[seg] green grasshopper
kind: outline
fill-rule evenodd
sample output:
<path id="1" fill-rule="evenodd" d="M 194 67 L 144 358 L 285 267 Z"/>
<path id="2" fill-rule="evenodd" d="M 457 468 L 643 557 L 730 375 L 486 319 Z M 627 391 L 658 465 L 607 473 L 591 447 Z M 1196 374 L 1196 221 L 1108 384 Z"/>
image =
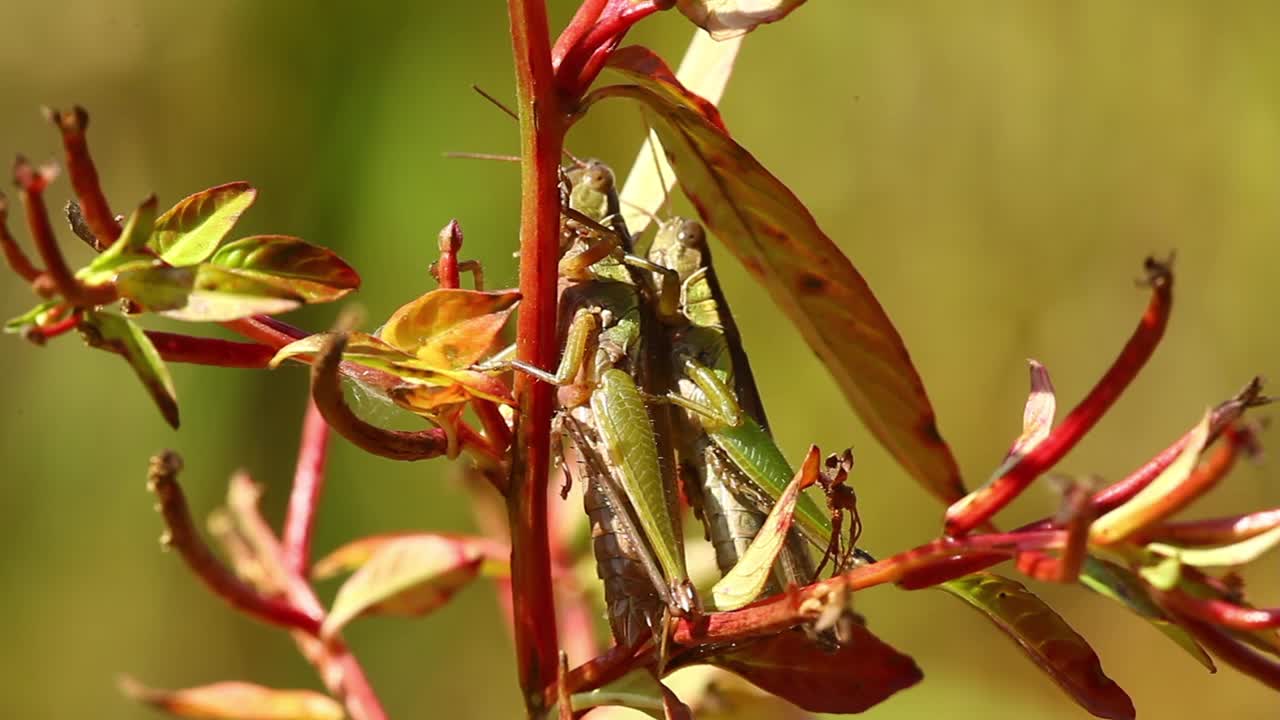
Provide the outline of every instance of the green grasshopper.
<path id="1" fill-rule="evenodd" d="M 649 260 L 675 271 L 681 283 L 680 310 L 687 323 L 670 331 L 669 345 L 675 370 L 670 400 L 687 410 L 679 415 L 677 436 L 685 441 L 681 444 L 682 465 L 694 481 L 685 485 L 701 489 L 701 516 L 716 549 L 717 563 L 723 573 L 733 566 L 754 536 L 767 513 L 793 476 L 793 471 L 768 432 L 763 408 L 734 322 L 717 281 L 703 229 L 696 221 L 676 218 L 661 223 L 648 251 Z M 832 516 L 809 495 L 801 495 L 796 507 L 794 528 L 817 547 L 829 551 L 837 541 Z M 813 579 L 815 572 L 803 542 L 794 531 L 779 558 L 776 577 L 783 584 L 805 584 Z"/>
<path id="2" fill-rule="evenodd" d="M 612 172 L 599 163 L 589 163 L 571 175 L 560 272 L 567 285 L 561 292 L 561 336 L 565 339 L 562 361 L 554 374 L 513 360 L 511 366 L 560 387 L 560 425 L 587 462 L 586 508 L 592 519 L 597 570 L 605 584 L 610 623 L 616 638 L 623 644 L 636 644 L 642 627 L 665 634 L 665 621 L 657 617 L 659 612 L 687 616 L 701 612 L 687 572 L 678 525 L 666 413 L 649 409 L 639 388 L 663 381 L 665 353 L 646 352 L 645 343 L 663 341 L 651 304 L 674 314 L 676 278 L 644 259 L 626 256 L 628 238 L 624 228 L 603 226 L 618 215 Z M 664 279 L 652 303 L 643 298 L 649 272 L 659 272 Z M 648 586 L 638 579 L 647 574 Z"/>

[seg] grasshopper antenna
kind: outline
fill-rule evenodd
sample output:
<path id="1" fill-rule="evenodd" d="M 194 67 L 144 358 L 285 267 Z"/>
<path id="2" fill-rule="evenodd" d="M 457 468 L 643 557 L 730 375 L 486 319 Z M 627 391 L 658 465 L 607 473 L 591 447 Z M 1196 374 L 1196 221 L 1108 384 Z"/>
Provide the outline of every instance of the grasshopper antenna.
<path id="1" fill-rule="evenodd" d="M 473 90 L 512 118 L 518 121 L 518 115 L 511 108 L 476 84 L 471 84 Z M 565 156 L 579 168 L 586 164 L 566 149 L 561 150 Z M 500 158 L 482 158 L 485 159 L 507 159 L 504 157 Z"/>
<path id="2" fill-rule="evenodd" d="M 647 120 L 647 116 L 644 116 L 645 136 L 654 164 L 655 169 L 659 182 L 663 190 L 663 203 L 660 209 L 662 215 L 670 217 L 670 204 L 671 198 L 663 172 L 661 159 L 658 154 L 657 149 L 656 135 Z M 662 222 L 653 216 L 654 222 Z"/>

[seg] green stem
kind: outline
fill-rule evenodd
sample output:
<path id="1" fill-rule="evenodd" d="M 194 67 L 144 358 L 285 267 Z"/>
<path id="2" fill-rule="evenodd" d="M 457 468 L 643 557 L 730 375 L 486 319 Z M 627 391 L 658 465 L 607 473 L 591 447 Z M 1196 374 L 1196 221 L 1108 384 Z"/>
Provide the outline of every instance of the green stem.
<path id="1" fill-rule="evenodd" d="M 543 0 L 507 0 L 516 71 L 522 159 L 521 246 L 520 288 L 523 297 L 517 330 L 517 358 L 542 369 L 556 364 L 556 293 L 559 223 L 558 171 L 565 125 L 554 83 L 546 9 Z M 543 717 L 546 707 L 541 690 L 556 677 L 558 666 L 558 646 L 551 574 L 547 515 L 547 496 L 551 416 L 554 398 L 551 387 L 518 374 L 515 389 L 519 409 L 507 502 L 512 541 L 511 575 L 514 627 L 521 685 L 530 717 Z"/>

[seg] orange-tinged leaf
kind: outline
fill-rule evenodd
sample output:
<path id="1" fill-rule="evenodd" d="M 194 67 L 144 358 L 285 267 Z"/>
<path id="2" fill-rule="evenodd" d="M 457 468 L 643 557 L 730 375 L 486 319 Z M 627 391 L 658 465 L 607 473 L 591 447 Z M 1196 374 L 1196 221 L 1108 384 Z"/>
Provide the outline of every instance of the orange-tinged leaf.
<path id="1" fill-rule="evenodd" d="M 224 682 L 178 690 L 161 690 L 149 688 L 127 676 L 120 678 L 121 692 L 133 699 L 177 716 L 215 720 L 342 720 L 346 715 L 341 705 L 330 697 L 314 691 L 273 689 L 245 682 Z"/>
<path id="2" fill-rule="evenodd" d="M 1206 413 L 1188 437 L 1183 449 L 1171 464 L 1147 486 L 1126 503 L 1106 514 L 1094 522 L 1090 529 L 1090 541 L 1102 545 L 1120 542 L 1143 527 L 1163 519 L 1163 515 L 1159 510 L 1163 500 L 1194 471 L 1210 434 L 1212 411 Z"/>
<path id="3" fill-rule="evenodd" d="M 459 369 L 469 367 L 488 354 L 494 341 L 502 329 L 520 297 L 515 290 L 488 292 L 457 288 L 441 288 L 427 293 L 398 309 L 378 333 L 379 337 L 394 346 L 421 359 L 426 366 L 445 369 Z"/>
<path id="4" fill-rule="evenodd" d="M 1122 689 L 1103 672 L 1099 658 L 1087 642 L 1079 635 L 1048 605 L 1018 582 L 992 573 L 977 573 L 936 586 L 963 600 L 970 606 L 987 616 L 998 628 L 1016 642 L 1026 655 L 1051 677 L 1070 697 L 1094 716 L 1112 719 L 1133 718 L 1135 713 L 1132 701 Z"/>
<path id="5" fill-rule="evenodd" d="M 410 362 L 415 358 L 375 336 L 358 332 L 347 333 L 347 343 L 343 353 L 343 359 L 383 370 L 390 370 L 396 362 Z M 288 359 L 296 359 L 300 361 L 310 363 L 313 355 L 321 351 L 332 334 L 328 333 L 317 333 L 297 340 L 281 348 L 270 362 L 270 367 L 275 368 Z"/>
<path id="6" fill-rule="evenodd" d="M 744 35 L 760 25 L 780 20 L 805 2 L 805 0 L 677 0 L 676 4 L 679 10 L 693 22 L 704 29 L 716 40 L 723 40 Z"/>
<path id="7" fill-rule="evenodd" d="M 795 195 L 724 131 L 713 106 L 683 89 L 656 56 L 642 48 L 628 47 L 613 53 L 611 66 L 639 84 L 604 87 L 591 93 L 590 101 L 606 97 L 627 97 L 646 105 L 659 120 L 654 126 L 677 172 L 682 187 L 707 227 L 726 244 L 770 293 L 831 372 L 850 403 L 877 438 L 908 472 L 944 501 L 953 502 L 965 495 L 956 462 L 938 431 L 935 416 L 922 383 L 899 334 L 857 270 L 825 233 Z"/>
<path id="8" fill-rule="evenodd" d="M 381 534 L 357 539 L 338 548 L 314 564 L 311 573 L 313 578 L 319 580 L 328 579 L 340 574 L 353 572 L 366 564 L 379 549 L 390 543 L 400 541 L 406 538 L 433 537 L 468 548 L 483 556 L 485 565 L 481 570 L 485 575 L 500 576 L 507 574 L 506 567 L 509 561 L 510 549 L 505 545 L 485 537 L 415 532 L 398 532 Z"/>
<path id="9" fill-rule="evenodd" d="M 801 467 L 769 513 L 756 536 L 734 566 L 712 587 L 712 596 L 717 610 L 726 611 L 740 608 L 757 599 L 770 577 L 775 559 L 785 543 L 791 526 L 799 493 L 816 481 L 819 469 L 819 450 L 812 445 Z"/>
<path id="10" fill-rule="evenodd" d="M 414 535 L 391 540 L 379 546 L 372 555 L 340 588 L 322 628 L 322 635 L 332 636 L 354 618 L 367 614 L 414 616 L 425 614 L 445 604 L 457 590 L 469 583 L 477 576 L 483 556 L 475 547 L 435 535 Z"/>
<path id="11" fill-rule="evenodd" d="M 240 216 L 255 200 L 257 191 L 246 182 L 233 182 L 204 190 L 184 198 L 157 219 L 148 245 L 168 263 L 175 266 L 193 265 L 208 259 L 238 220 Z"/>
<path id="12" fill-rule="evenodd" d="M 852 624 L 852 639 L 834 652 L 826 652 L 798 630 L 787 631 L 710 658 L 709 663 L 734 672 L 755 685 L 812 712 L 859 713 L 873 707 L 896 693 L 917 683 L 923 676 L 914 661 L 882 641 L 862 625 Z"/>
<path id="13" fill-rule="evenodd" d="M 653 215 L 659 212 L 675 182 L 675 174 L 666 158 L 657 134 L 650 130 L 637 155 L 620 194 L 623 222 L 633 236 L 638 236 L 649 224 Z M 719 103 L 732 72 L 742 41 L 741 37 L 721 41 L 713 40 L 709 34 L 700 30 L 695 32 L 676 73 L 677 79 L 685 88 L 714 105 Z"/>
<path id="14" fill-rule="evenodd" d="M 360 279 L 355 270 L 333 252 L 295 237 L 276 235 L 263 235 L 243 238 L 223 245 L 207 262 L 294 293 L 310 303 L 335 301 L 360 286 Z"/>

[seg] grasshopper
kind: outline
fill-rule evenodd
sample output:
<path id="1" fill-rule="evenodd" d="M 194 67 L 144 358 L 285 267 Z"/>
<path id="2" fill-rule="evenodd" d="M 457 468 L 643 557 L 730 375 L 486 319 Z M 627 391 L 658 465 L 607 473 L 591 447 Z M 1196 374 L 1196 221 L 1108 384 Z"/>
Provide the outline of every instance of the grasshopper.
<path id="1" fill-rule="evenodd" d="M 678 436 L 681 440 L 682 467 L 693 480 L 685 486 L 699 489 L 702 497 L 692 499 L 716 548 L 717 563 L 723 573 L 733 566 L 761 526 L 765 514 L 784 490 L 794 473 L 768 432 L 765 415 L 737 329 L 716 279 L 703 228 L 695 221 L 676 218 L 661 222 L 648 251 L 649 260 L 675 271 L 681 283 L 679 307 L 685 322 L 670 331 L 669 346 L 675 371 L 669 399 L 687 411 L 678 415 Z M 809 495 L 801 495 L 796 507 L 794 529 L 779 558 L 775 576 L 781 584 L 807 584 L 816 573 L 800 534 L 820 549 L 831 551 L 838 539 L 831 516 Z"/>
<path id="2" fill-rule="evenodd" d="M 667 412 L 658 407 L 651 413 L 639 388 L 663 381 L 665 352 L 645 352 L 646 343 L 663 341 L 651 304 L 674 314 L 677 279 L 645 259 L 627 256 L 629 237 L 621 225 L 603 226 L 618 216 L 612 173 L 600 163 L 589 163 L 571 174 L 562 245 L 561 335 L 565 341 L 561 363 L 553 374 L 514 360 L 509 365 L 561 388 L 558 397 L 562 409 L 559 423 L 587 463 L 586 509 L 592 520 L 598 574 L 604 582 L 611 628 L 620 643 L 632 645 L 639 641 L 644 627 L 666 636 L 663 614 L 686 616 L 701 612 L 687 572 L 677 520 Z M 644 297 L 652 271 L 663 277 L 653 302 Z"/>

